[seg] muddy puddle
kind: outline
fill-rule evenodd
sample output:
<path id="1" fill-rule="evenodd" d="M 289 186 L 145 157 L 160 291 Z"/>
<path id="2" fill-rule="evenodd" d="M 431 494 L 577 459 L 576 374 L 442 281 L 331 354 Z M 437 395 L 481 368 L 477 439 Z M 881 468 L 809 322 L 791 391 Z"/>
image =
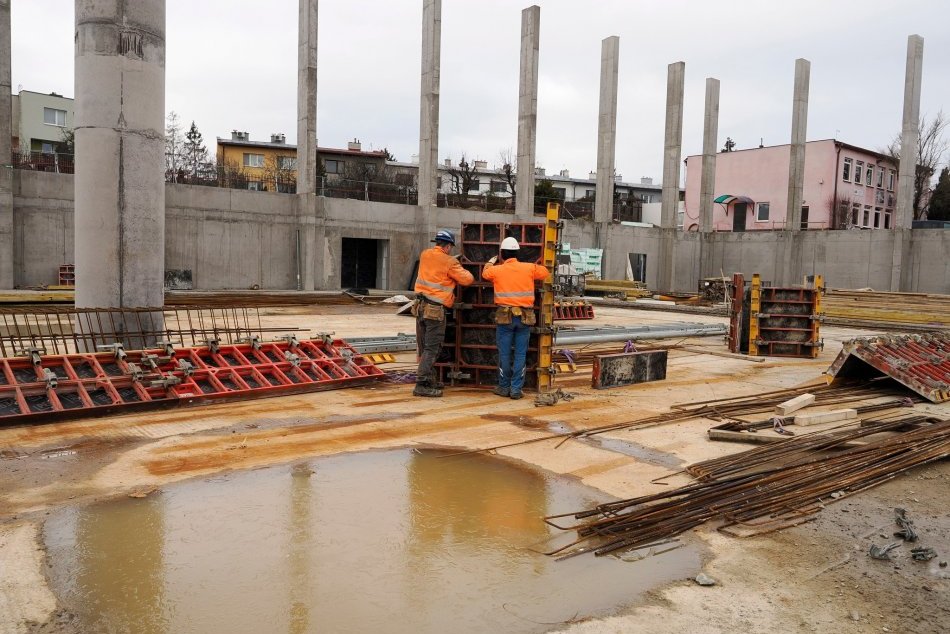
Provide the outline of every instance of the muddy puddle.
<path id="1" fill-rule="evenodd" d="M 50 584 L 65 609 L 74 614 L 79 631 L 148 634 L 202 632 L 254 633 L 269 632 L 543 632 L 573 620 L 614 613 L 638 599 L 647 589 L 696 574 L 700 565 L 699 550 L 690 546 L 632 561 L 586 555 L 558 561 L 537 552 L 558 543 L 541 517 L 606 501 L 599 493 L 564 478 L 554 478 L 493 457 L 440 458 L 440 452 L 402 450 L 321 458 L 298 464 L 237 473 L 170 486 L 143 499 L 128 498 L 56 511 L 43 526 Z"/>

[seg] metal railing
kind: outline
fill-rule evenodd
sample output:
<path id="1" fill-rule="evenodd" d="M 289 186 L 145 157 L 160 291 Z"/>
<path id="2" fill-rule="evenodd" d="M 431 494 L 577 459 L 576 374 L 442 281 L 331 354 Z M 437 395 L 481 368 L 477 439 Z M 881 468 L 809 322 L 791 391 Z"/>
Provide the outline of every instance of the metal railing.
<path id="1" fill-rule="evenodd" d="M 72 174 L 74 173 L 74 157 L 72 154 L 56 153 L 49 153 L 30 151 L 22 151 L 12 153 L 12 165 L 14 169 Z"/>

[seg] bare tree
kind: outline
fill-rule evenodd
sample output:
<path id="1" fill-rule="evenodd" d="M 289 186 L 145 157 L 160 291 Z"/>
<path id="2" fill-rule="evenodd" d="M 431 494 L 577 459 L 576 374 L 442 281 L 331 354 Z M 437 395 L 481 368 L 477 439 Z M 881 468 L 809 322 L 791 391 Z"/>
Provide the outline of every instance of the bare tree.
<path id="1" fill-rule="evenodd" d="M 181 131 L 180 119 L 176 112 L 172 111 L 167 114 L 165 132 L 165 158 L 166 180 L 173 183 L 178 177 L 184 166 L 184 138 Z"/>
<path id="2" fill-rule="evenodd" d="M 467 203 L 469 199 L 469 192 L 478 181 L 478 175 L 473 165 L 469 163 L 466 159 L 465 153 L 463 152 L 459 161 L 456 165 L 447 169 L 447 172 L 452 182 L 452 189 L 459 198 L 460 202 Z"/>
<path id="3" fill-rule="evenodd" d="M 831 229 L 849 229 L 855 226 L 851 219 L 852 215 L 852 200 L 850 196 L 843 196 L 839 194 L 836 198 L 835 196 L 830 197 L 828 203 L 832 213 L 832 222 Z"/>
<path id="4" fill-rule="evenodd" d="M 264 168 L 264 178 L 269 184 L 273 184 L 273 191 L 284 193 L 296 193 L 296 157 L 289 154 L 275 154 L 267 158 Z"/>
<path id="5" fill-rule="evenodd" d="M 507 189 L 511 196 L 511 204 L 513 208 L 516 204 L 516 166 L 511 147 L 500 152 L 500 159 L 502 176 L 506 184 Z"/>
<path id="6" fill-rule="evenodd" d="M 941 110 L 928 122 L 926 116 L 921 117 L 918 128 L 919 138 L 914 184 L 913 205 L 913 216 L 916 221 L 925 217 L 928 200 L 927 195 L 931 188 L 932 180 L 950 148 L 950 141 L 945 137 L 944 132 L 950 122 Z M 882 153 L 887 154 L 899 163 L 901 156 L 901 136 L 899 133 L 885 149 Z M 901 182 L 899 186 L 905 186 Z"/>

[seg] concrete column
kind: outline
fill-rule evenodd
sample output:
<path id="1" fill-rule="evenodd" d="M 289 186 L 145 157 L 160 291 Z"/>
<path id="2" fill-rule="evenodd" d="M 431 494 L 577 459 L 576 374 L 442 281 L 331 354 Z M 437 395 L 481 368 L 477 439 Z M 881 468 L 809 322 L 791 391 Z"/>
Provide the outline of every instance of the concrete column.
<path id="1" fill-rule="evenodd" d="M 318 0 L 299 0 L 298 26 L 297 143 L 297 164 L 298 224 L 295 234 L 295 249 L 298 290 L 312 290 L 324 287 L 317 274 L 324 251 L 318 241 L 319 230 L 323 222 L 318 211 L 316 191 L 317 154 L 317 88 Z"/>
<path id="2" fill-rule="evenodd" d="M 520 219 L 532 220 L 534 213 L 535 170 L 536 154 L 537 112 L 539 71 L 539 45 L 540 7 L 535 5 L 522 10 L 518 132 L 516 198 L 516 216 Z"/>
<path id="3" fill-rule="evenodd" d="M 668 65 L 668 74 L 663 172 L 663 186 L 661 200 L 661 228 L 675 228 L 679 199 L 679 188 L 681 165 L 681 151 L 685 72 L 685 62 L 677 62 Z"/>
<path id="4" fill-rule="evenodd" d="M 12 123 L 11 76 L 11 33 L 10 0 L 0 0 L 0 289 L 11 289 L 14 285 L 14 258 L 12 180 L 13 175 L 11 149 Z"/>
<path id="5" fill-rule="evenodd" d="M 423 0 L 422 51 L 421 84 L 418 201 L 419 205 L 427 210 L 436 205 L 436 181 L 438 174 L 438 138 L 439 116 L 440 73 L 441 21 L 441 0 Z"/>
<path id="6" fill-rule="evenodd" d="M 908 39 L 905 77 L 903 114 L 897 198 L 894 228 L 911 229 L 913 218 L 913 204 L 914 184 L 919 141 L 920 100 L 922 76 L 923 38 L 918 35 L 910 35 Z"/>
<path id="7" fill-rule="evenodd" d="M 76 150 L 75 197 L 76 307 L 159 307 L 163 305 L 165 191 L 164 172 L 165 46 L 165 1 L 75 0 L 75 140 Z M 161 317 L 159 313 L 147 327 L 161 327 Z M 136 330 L 131 320 L 124 330 Z"/>
<path id="8" fill-rule="evenodd" d="M 801 227 L 801 213 L 803 198 L 803 191 L 809 86 L 810 78 L 810 61 L 800 58 L 795 61 L 795 72 L 792 117 L 787 206 L 786 215 L 786 230 L 799 231 Z"/>
<path id="9" fill-rule="evenodd" d="M 672 291 L 674 286 L 675 240 L 677 210 L 679 206 L 679 194 L 685 73 L 685 62 L 677 62 L 668 65 L 668 73 L 664 152 L 663 185 L 661 200 L 661 232 L 658 251 L 657 290 L 663 292 Z"/>
<path id="10" fill-rule="evenodd" d="M 297 194 L 315 193 L 317 125 L 317 47 L 318 25 L 318 0 L 299 0 L 298 42 L 297 127 Z"/>
<path id="11" fill-rule="evenodd" d="M 597 167 L 596 191 L 594 217 L 596 223 L 611 223 L 613 214 L 613 206 L 618 86 L 619 52 L 619 36 L 611 36 L 602 40 L 599 113 L 598 126 Z M 606 232 L 599 228 L 601 241 L 597 244 L 601 248 L 606 248 Z"/>
<path id="12" fill-rule="evenodd" d="M 912 289 L 911 266 L 904 267 L 904 262 L 911 263 L 912 236 L 911 231 L 914 216 L 913 203 L 914 185 L 919 142 L 920 99 L 922 78 L 923 38 L 917 34 L 908 36 L 905 78 L 903 115 L 897 198 L 894 227 L 895 232 L 891 271 L 892 271 L 890 291 L 906 291 Z"/>
<path id="13" fill-rule="evenodd" d="M 700 216 L 700 228 L 703 233 L 710 233 L 713 229 L 713 215 L 715 191 L 716 160 L 718 144 L 718 130 L 720 81 L 714 78 L 707 78 L 706 83 L 703 146 L 699 208 Z"/>

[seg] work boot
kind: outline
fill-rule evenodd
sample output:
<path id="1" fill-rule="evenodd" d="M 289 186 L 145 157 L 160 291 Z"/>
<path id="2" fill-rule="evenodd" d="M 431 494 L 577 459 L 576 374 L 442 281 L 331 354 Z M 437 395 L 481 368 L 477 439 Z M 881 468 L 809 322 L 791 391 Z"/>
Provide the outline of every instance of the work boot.
<path id="1" fill-rule="evenodd" d="M 441 397 L 443 394 L 442 390 L 438 389 L 422 384 L 417 383 L 413 392 L 413 396 L 428 397 Z"/>
<path id="2" fill-rule="evenodd" d="M 523 393 L 521 392 L 514 392 L 510 393 L 510 398 L 513 400 L 518 400 L 523 398 Z"/>
<path id="3" fill-rule="evenodd" d="M 438 390 L 442 390 L 445 386 L 445 384 L 439 381 L 436 375 L 434 374 L 429 376 L 426 382 L 428 386 Z"/>
<path id="4" fill-rule="evenodd" d="M 493 389 L 493 393 L 498 396 L 503 397 L 507 397 L 511 394 L 509 388 L 504 388 L 499 386 Z"/>

